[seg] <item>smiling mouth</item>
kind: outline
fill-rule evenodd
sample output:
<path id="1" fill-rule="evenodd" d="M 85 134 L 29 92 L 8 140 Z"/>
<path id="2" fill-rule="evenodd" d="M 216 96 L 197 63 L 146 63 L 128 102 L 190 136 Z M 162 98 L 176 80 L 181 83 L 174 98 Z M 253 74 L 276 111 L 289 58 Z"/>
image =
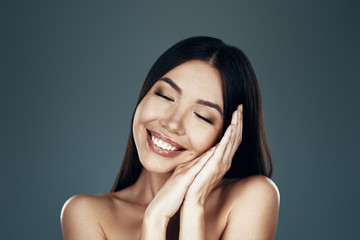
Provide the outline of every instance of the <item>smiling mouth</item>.
<path id="1" fill-rule="evenodd" d="M 156 150 L 160 150 L 160 151 L 162 154 L 161 155 L 165 153 L 176 152 L 185 150 L 183 147 L 170 139 L 159 133 L 150 131 L 151 130 L 147 130 L 149 137 L 149 139 L 155 148 L 155 146 L 157 147 Z"/>
<path id="2" fill-rule="evenodd" d="M 165 150 L 173 151 L 178 150 L 176 147 L 171 145 L 171 144 L 164 142 L 160 139 L 156 138 L 153 136 L 151 136 L 151 139 L 154 144 L 161 148 Z"/>

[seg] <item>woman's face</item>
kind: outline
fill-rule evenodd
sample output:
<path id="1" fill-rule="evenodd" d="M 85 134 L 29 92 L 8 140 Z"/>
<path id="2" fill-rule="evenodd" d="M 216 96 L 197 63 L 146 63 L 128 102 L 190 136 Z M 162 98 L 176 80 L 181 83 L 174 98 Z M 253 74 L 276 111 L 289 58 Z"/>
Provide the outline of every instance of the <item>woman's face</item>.
<path id="1" fill-rule="evenodd" d="M 180 65 L 166 73 L 161 79 L 157 81 L 141 101 L 136 110 L 133 125 L 133 130 L 134 138 L 140 160 L 143 166 L 148 170 L 152 172 L 163 173 L 170 173 L 180 164 L 193 160 L 214 145 L 220 136 L 223 124 L 223 99 L 220 75 L 217 69 L 202 61 L 198 60 L 191 60 Z"/>

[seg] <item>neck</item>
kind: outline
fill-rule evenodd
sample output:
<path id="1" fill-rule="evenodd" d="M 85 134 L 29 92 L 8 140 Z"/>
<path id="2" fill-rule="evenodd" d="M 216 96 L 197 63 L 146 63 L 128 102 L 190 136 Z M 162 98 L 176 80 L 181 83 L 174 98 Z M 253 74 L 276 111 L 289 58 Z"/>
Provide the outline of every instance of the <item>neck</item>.
<path id="1" fill-rule="evenodd" d="M 144 168 L 143 168 L 138 179 L 132 187 L 133 192 L 135 196 L 136 200 L 139 204 L 147 206 L 149 204 L 171 175 L 171 173 L 166 174 L 149 172 Z"/>

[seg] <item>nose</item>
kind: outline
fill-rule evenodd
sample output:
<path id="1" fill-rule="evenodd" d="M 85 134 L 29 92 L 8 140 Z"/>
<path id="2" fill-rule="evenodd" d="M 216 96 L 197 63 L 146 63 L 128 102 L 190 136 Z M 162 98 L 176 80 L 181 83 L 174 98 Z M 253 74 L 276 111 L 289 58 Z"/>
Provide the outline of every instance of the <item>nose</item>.
<path id="1" fill-rule="evenodd" d="M 163 128 L 164 128 L 169 132 L 174 134 L 181 135 L 185 134 L 184 122 L 185 114 L 181 112 L 178 108 L 174 108 L 176 109 L 170 110 L 165 112 L 163 117 L 160 119 L 160 123 Z"/>

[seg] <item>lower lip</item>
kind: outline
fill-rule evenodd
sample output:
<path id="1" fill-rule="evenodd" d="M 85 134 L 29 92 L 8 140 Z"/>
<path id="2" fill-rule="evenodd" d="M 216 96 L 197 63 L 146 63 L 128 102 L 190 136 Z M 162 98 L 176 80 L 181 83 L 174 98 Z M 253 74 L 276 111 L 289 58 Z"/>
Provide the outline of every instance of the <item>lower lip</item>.
<path id="1" fill-rule="evenodd" d="M 174 157 L 180 155 L 182 151 L 172 151 L 163 149 L 154 144 L 152 140 L 151 139 L 150 135 L 148 132 L 147 137 L 148 145 L 151 150 L 156 153 L 164 157 Z"/>

